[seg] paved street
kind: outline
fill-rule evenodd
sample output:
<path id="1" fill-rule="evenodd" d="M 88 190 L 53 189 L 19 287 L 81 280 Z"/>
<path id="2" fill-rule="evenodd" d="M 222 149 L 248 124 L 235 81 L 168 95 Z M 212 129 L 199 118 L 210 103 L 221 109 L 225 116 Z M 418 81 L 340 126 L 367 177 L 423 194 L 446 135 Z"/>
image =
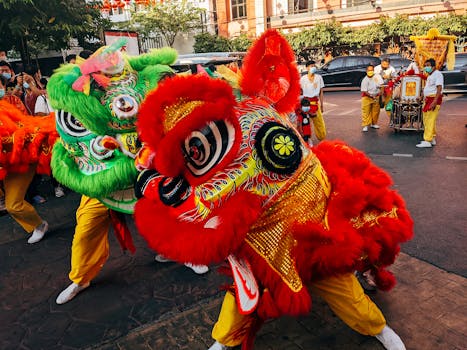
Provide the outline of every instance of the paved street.
<path id="1" fill-rule="evenodd" d="M 210 332 L 218 313 L 223 294 L 220 288 L 227 280 L 216 272 L 215 267 L 206 275 L 198 276 L 186 267 L 171 263 L 160 264 L 154 261 L 154 254 L 132 228 L 137 252 L 133 255 L 122 254 L 115 238 L 110 234 L 111 257 L 89 288 L 68 304 L 56 306 L 55 299 L 60 291 L 69 284 L 68 275 L 71 242 L 79 196 L 73 192 L 61 199 L 53 198 L 51 185 L 45 181 L 40 187 L 49 200 L 36 208 L 51 225 L 50 233 L 38 244 L 28 246 L 26 234 L 8 215 L 0 216 L 0 349 L 106 349 L 138 350 L 143 349 L 181 349 L 204 350 L 211 344 Z M 381 129 L 363 134 L 360 127 L 359 93 L 354 91 L 325 93 L 325 114 L 329 139 L 341 139 L 364 151 L 378 164 L 392 175 L 396 188 L 404 197 L 415 221 L 415 238 L 402 247 L 402 252 L 392 269 L 398 279 L 398 285 L 389 293 L 380 292 L 371 296 L 384 312 L 390 326 L 400 334 L 408 349 L 422 350 L 433 349 L 462 350 L 467 344 L 467 277 L 465 248 L 466 244 L 467 152 L 467 98 L 452 94 L 446 98 L 439 118 L 438 145 L 432 149 L 418 149 L 414 146 L 422 136 L 413 132 L 396 133 L 387 126 L 386 116 L 381 113 Z M 314 298 L 313 311 L 309 316 L 297 319 L 285 318 L 267 323 L 257 338 L 255 350 L 384 349 L 376 339 L 358 335 L 341 322 L 320 299 Z"/>

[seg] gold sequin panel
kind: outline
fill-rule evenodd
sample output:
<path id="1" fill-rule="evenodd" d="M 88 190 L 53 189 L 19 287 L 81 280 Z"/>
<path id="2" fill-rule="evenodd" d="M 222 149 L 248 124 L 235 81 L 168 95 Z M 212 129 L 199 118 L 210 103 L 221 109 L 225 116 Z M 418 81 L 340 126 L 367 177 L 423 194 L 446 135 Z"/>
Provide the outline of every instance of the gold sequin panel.
<path id="1" fill-rule="evenodd" d="M 192 112 L 195 108 L 204 104 L 204 101 L 189 101 L 182 99 L 176 103 L 172 105 L 165 107 L 164 111 L 165 113 L 165 118 L 163 124 L 164 129 L 164 133 L 168 133 L 178 122 L 182 120 Z"/>
<path id="2" fill-rule="evenodd" d="M 296 243 L 291 230 L 293 224 L 306 222 L 319 223 L 323 221 L 326 210 L 326 205 L 330 190 L 326 175 L 317 157 L 311 151 L 294 176 L 274 199 L 247 235 L 246 241 L 258 254 L 264 258 L 271 267 L 294 292 L 300 291 L 303 285 L 296 269 L 295 263 L 292 257 L 292 250 Z"/>

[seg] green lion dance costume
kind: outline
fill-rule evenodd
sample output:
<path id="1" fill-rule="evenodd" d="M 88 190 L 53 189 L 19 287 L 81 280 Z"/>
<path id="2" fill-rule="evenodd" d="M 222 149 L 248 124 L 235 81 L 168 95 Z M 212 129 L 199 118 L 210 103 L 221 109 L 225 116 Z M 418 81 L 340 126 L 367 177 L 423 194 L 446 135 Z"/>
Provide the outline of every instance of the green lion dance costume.
<path id="1" fill-rule="evenodd" d="M 169 64 L 173 63 L 177 56 L 176 51 L 170 48 L 161 49 L 135 57 L 129 57 L 120 50 L 125 41 L 119 41 L 108 47 L 103 47 L 82 63 L 65 65 L 59 68 L 50 79 L 48 91 L 52 106 L 56 111 L 56 125 L 61 140 L 54 146 L 51 165 L 54 175 L 59 182 L 83 195 L 76 214 L 77 224 L 72 245 L 70 279 L 73 283 L 58 296 L 56 301 L 59 305 L 67 302 L 88 285 L 99 272 L 109 255 L 108 231 L 111 223 L 123 249 L 135 250 L 123 213 L 132 213 L 136 201 L 133 188 L 138 171 L 137 167 L 145 161 L 136 133 L 136 124 L 140 106 L 148 92 L 157 86 L 158 82 L 168 75 L 173 74 Z"/>
<path id="2" fill-rule="evenodd" d="M 112 46 L 102 48 L 80 65 L 70 64 L 61 66 L 51 78 L 48 87 L 48 91 L 53 108 L 57 111 L 56 116 L 57 129 L 61 138 L 53 149 L 52 166 L 53 172 L 58 181 L 75 191 L 91 197 L 100 199 L 109 208 L 126 213 L 132 213 L 135 200 L 133 187 L 137 174 L 134 160 L 140 148 L 137 140 L 136 123 L 139 107 L 147 92 L 154 88 L 161 79 L 172 72 L 169 66 L 176 58 L 176 52 L 171 49 L 162 49 L 136 57 L 127 57 L 120 49 L 124 42 L 118 41 Z"/>

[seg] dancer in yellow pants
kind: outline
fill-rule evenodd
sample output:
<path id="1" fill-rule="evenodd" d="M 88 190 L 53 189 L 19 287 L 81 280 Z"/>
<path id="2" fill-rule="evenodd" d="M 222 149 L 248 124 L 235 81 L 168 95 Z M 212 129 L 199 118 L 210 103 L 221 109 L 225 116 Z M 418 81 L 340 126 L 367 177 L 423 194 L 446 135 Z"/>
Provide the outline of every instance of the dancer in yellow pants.
<path id="1" fill-rule="evenodd" d="M 76 217 L 77 223 L 72 244 L 71 263 L 71 270 L 68 276 L 72 282 L 67 288 L 60 293 L 56 300 L 57 304 L 62 304 L 68 302 L 81 291 L 89 286 L 92 279 L 99 273 L 109 256 L 109 247 L 108 234 L 111 222 L 109 214 L 109 209 L 102 204 L 98 199 L 88 197 L 83 195 L 81 199 L 80 205 L 76 213 Z"/>
<path id="2" fill-rule="evenodd" d="M 28 188 L 35 174 L 36 169 L 36 165 L 30 165 L 28 170 L 23 173 L 8 173 L 3 181 L 4 186 L 5 206 L 7 211 L 23 228 L 26 232 L 31 233 L 31 237 L 28 239 L 28 243 L 32 244 L 41 240 L 48 229 L 48 223 L 40 217 L 33 206 L 24 199 Z"/>
<path id="3" fill-rule="evenodd" d="M 375 75 L 374 69 L 374 65 L 369 65 L 366 71 L 366 75 L 363 79 L 361 85 L 362 98 L 361 102 L 362 118 L 362 131 L 367 132 L 369 127 L 376 129 L 380 128 L 377 123 L 379 118 L 380 109 L 379 100 L 380 91 L 383 81 L 380 75 Z"/>
<path id="4" fill-rule="evenodd" d="M 444 84 L 443 74 L 436 69 L 436 63 L 434 59 L 430 58 L 424 63 L 424 70 L 428 75 L 425 86 L 423 91 L 425 98 L 423 110 L 423 116 L 424 130 L 423 141 L 416 145 L 416 147 L 423 148 L 430 148 L 436 144 L 436 122 L 442 101 L 442 92 Z"/>
<path id="5" fill-rule="evenodd" d="M 374 336 L 384 345 L 386 349 L 395 349 L 404 350 L 405 346 L 395 332 L 386 325 L 386 321 L 382 313 L 379 309 L 364 292 L 357 279 L 353 274 L 348 274 L 336 277 L 332 277 L 316 282 L 311 285 L 311 291 L 322 297 L 328 304 L 335 314 L 339 317 L 350 327 L 361 334 L 366 335 Z M 230 347 L 240 345 L 244 340 L 253 321 L 254 315 L 243 315 L 239 313 L 235 302 L 235 298 L 231 292 L 228 292 L 224 299 L 218 320 L 213 329 L 212 337 L 217 341 L 209 350 L 224 350 Z"/>

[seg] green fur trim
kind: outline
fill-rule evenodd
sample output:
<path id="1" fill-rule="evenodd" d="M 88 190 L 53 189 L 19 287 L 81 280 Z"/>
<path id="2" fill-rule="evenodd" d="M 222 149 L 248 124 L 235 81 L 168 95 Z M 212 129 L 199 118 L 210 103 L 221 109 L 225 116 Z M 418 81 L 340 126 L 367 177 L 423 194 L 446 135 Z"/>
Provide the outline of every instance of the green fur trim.
<path id="1" fill-rule="evenodd" d="M 79 169 L 74 161 L 60 142 L 57 142 L 54 146 L 52 155 L 51 164 L 53 175 L 59 182 L 76 192 L 80 193 L 93 198 L 106 197 L 118 190 L 122 190 L 134 185 L 138 173 L 131 158 L 123 157 L 117 160 L 112 168 L 90 175 L 86 175 L 80 172 Z"/>
<path id="2" fill-rule="evenodd" d="M 173 64 L 177 58 L 177 51 L 172 48 L 166 47 L 164 48 L 152 50 L 148 53 L 137 56 L 129 56 L 128 60 L 133 69 L 140 71 L 144 69 L 145 67 L 158 64 L 167 65 Z"/>
<path id="3" fill-rule="evenodd" d="M 112 130 L 108 125 L 112 118 L 110 111 L 100 103 L 100 96 L 96 96 L 92 95 L 88 96 L 80 92 L 74 91 L 70 85 L 75 81 L 70 82 L 73 78 L 77 79 L 80 75 L 76 75 L 75 67 L 71 65 L 64 65 L 58 69 L 51 77 L 47 86 L 47 91 L 52 108 L 56 110 L 64 110 L 71 113 L 89 130 L 96 134 L 106 135 Z M 92 93 L 96 94 L 94 88 Z"/>

